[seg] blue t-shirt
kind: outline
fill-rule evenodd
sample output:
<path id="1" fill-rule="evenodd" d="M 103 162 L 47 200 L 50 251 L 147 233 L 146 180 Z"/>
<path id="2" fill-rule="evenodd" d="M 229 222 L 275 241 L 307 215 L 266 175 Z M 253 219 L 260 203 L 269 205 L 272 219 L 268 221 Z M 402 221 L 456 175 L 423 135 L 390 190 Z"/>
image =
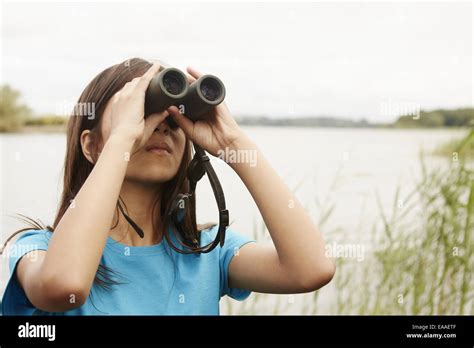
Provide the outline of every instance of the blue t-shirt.
<path id="1" fill-rule="evenodd" d="M 254 241 L 228 228 L 224 245 L 204 254 L 180 254 L 171 249 L 165 238 L 159 244 L 148 246 L 128 246 L 108 237 L 101 260 L 101 264 L 112 269 L 112 278 L 121 283 L 105 289 L 94 283 L 86 302 L 80 307 L 64 312 L 46 312 L 34 307 L 19 284 L 15 272 L 16 266 L 23 255 L 33 250 L 47 250 L 52 233 L 46 230 L 30 230 L 21 235 L 10 248 L 9 256 L 10 276 L 2 301 L 2 315 L 219 315 L 219 299 L 225 295 L 241 301 L 250 296 L 250 291 L 228 287 L 228 270 L 230 262 L 240 247 L 249 242 Z M 201 246 L 205 245 L 213 240 L 217 233 L 217 226 L 201 231 Z"/>

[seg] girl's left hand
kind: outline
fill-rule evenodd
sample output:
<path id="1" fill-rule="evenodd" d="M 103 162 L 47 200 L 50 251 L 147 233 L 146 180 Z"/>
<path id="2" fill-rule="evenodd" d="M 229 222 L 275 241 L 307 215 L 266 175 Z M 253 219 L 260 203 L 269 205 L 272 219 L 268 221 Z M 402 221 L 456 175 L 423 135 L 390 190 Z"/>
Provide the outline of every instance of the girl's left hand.
<path id="1" fill-rule="evenodd" d="M 224 101 L 219 106 L 214 107 L 206 119 L 194 122 L 181 113 L 175 105 L 168 108 L 168 112 L 173 119 L 184 132 L 189 139 L 214 156 L 218 156 L 219 150 L 225 151 L 226 148 L 232 148 L 237 140 L 244 134 L 231 115 Z M 190 83 L 194 82 L 198 78 L 203 75 L 194 69 L 188 66 L 187 71 L 191 76 L 189 76 Z"/>

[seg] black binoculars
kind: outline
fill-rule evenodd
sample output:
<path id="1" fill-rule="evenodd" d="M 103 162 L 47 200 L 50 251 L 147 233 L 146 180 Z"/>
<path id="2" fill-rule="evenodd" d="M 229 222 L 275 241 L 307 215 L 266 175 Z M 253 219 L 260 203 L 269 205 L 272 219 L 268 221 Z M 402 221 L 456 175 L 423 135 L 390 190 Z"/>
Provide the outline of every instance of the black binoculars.
<path id="1" fill-rule="evenodd" d="M 145 100 L 145 118 L 151 114 L 161 112 L 173 105 L 178 107 L 181 113 L 193 121 L 204 119 L 212 108 L 220 104 L 225 99 L 225 87 L 221 80 L 215 76 L 211 75 L 204 75 L 199 78 L 190 85 L 186 76 L 183 72 L 175 68 L 160 68 L 160 72 L 151 81 L 146 91 Z M 177 126 L 170 116 L 167 121 L 171 128 L 176 128 Z"/>

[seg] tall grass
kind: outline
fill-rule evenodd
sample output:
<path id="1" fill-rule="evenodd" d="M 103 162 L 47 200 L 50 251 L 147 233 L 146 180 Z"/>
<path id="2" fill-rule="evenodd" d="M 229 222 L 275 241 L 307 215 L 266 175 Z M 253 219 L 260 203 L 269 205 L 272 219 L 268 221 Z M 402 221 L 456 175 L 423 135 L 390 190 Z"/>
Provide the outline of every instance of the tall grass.
<path id="1" fill-rule="evenodd" d="M 382 208 L 379 202 L 380 221 L 376 222 L 372 231 L 373 252 L 362 266 L 340 261 L 337 278 L 338 306 L 334 313 L 386 314 L 472 314 L 474 297 L 474 247 L 473 243 L 474 223 L 474 172 L 472 168 L 472 157 L 468 157 L 465 146 L 471 146 L 474 136 L 472 130 L 466 138 L 458 142 L 453 152 L 466 153 L 465 157 L 452 156 L 446 167 L 427 169 L 424 155 L 420 155 L 421 176 L 413 191 L 400 200 L 400 189 L 395 192 L 392 211 L 388 214 Z M 349 296 L 344 296 L 344 286 L 350 287 Z"/>
<path id="2" fill-rule="evenodd" d="M 474 213 L 474 172 L 468 169 L 464 163 L 456 163 L 446 170 L 438 170 L 428 171 L 422 159 L 422 178 L 415 192 L 403 201 L 403 208 L 395 208 L 389 224 L 386 217 L 382 217 L 383 223 L 382 234 L 378 233 L 377 248 L 374 254 L 374 264 L 364 265 L 378 272 L 371 279 L 377 289 L 372 295 L 374 300 L 365 309 L 365 313 L 378 314 L 465 314 L 472 313 L 474 258 L 472 239 L 474 228 L 472 217 Z M 411 212 L 416 212 L 416 220 L 409 223 L 403 218 Z"/>
<path id="3" fill-rule="evenodd" d="M 434 151 L 434 155 L 449 157 L 452 157 L 455 161 L 457 158 L 464 159 L 468 158 L 473 159 L 474 157 L 474 129 L 471 129 L 468 135 L 464 138 L 456 139 L 441 145 Z"/>
<path id="4" fill-rule="evenodd" d="M 467 155 L 458 157 L 449 155 L 449 163 L 439 168 L 427 168 L 424 154 L 420 156 L 421 177 L 416 182 L 412 191 L 402 197 L 400 188 L 396 189 L 391 210 L 385 211 L 377 196 L 380 214 L 369 230 L 371 249 L 362 263 L 350 258 L 338 258 L 336 275 L 333 281 L 334 297 L 330 305 L 329 313 L 338 314 L 474 314 L 474 182 L 473 157 L 466 152 L 466 146 L 471 146 L 474 136 L 472 130 L 466 138 L 458 142 L 454 150 Z M 298 296 L 298 310 L 285 296 L 256 294 L 241 305 L 228 301 L 226 312 L 230 314 L 321 314 L 319 292 Z M 319 222 L 323 227 L 330 219 L 336 203 L 327 198 L 319 205 Z M 254 236 L 259 240 L 269 239 L 264 223 L 255 223 Z M 341 234 L 348 238 L 347 232 Z"/>

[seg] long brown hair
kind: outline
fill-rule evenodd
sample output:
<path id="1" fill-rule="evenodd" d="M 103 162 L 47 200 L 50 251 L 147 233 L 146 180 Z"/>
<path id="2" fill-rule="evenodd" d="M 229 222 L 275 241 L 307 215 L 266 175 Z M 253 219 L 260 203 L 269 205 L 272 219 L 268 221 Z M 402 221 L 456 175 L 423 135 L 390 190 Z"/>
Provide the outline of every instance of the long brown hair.
<path id="1" fill-rule="evenodd" d="M 101 120 L 108 101 L 129 81 L 144 74 L 151 66 L 151 62 L 138 58 L 133 58 L 112 66 L 99 73 L 86 87 L 79 98 L 69 119 L 67 127 L 67 142 L 64 166 L 63 190 L 55 219 L 52 226 L 46 226 L 42 223 L 22 215 L 21 217 L 30 227 L 19 230 L 9 237 L 2 248 L 1 253 L 6 245 L 15 235 L 21 232 L 33 229 L 45 229 L 53 232 L 94 167 L 83 154 L 80 139 L 81 133 L 87 129 L 91 130 L 94 149 L 94 164 L 98 158 L 99 145 L 101 140 Z M 165 238 L 169 240 L 169 233 L 167 217 L 170 211 L 173 198 L 179 193 L 188 192 L 189 184 L 186 175 L 188 165 L 193 156 L 192 143 L 186 139 L 184 154 L 177 173 L 174 178 L 163 184 L 160 207 L 157 207 L 158 197 L 152 211 L 153 216 L 160 213 L 161 221 L 165 222 L 163 232 Z M 183 223 L 183 230 L 185 235 L 179 236 L 185 244 L 194 247 L 200 239 L 200 231 L 213 225 L 209 224 L 198 226 L 196 222 L 195 201 L 195 195 L 191 195 L 188 208 Z M 100 264 L 95 280 L 98 284 L 107 287 L 107 279 L 105 275 L 109 269 Z M 94 105 L 94 116 L 83 115 L 84 105 Z M 125 205 L 120 198 L 117 204 L 121 203 Z M 118 204 L 116 209 L 118 217 Z"/>

